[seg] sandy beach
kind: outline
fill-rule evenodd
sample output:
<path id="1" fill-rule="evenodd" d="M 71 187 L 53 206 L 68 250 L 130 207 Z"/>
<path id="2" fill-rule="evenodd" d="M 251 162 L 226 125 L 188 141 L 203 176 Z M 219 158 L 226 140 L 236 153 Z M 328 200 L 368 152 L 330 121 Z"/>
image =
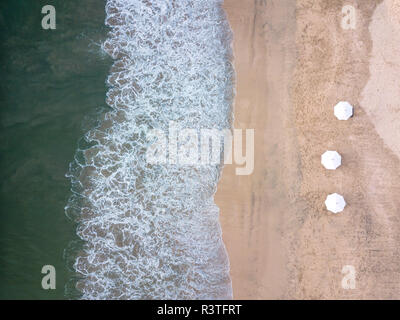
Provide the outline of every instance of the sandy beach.
<path id="1" fill-rule="evenodd" d="M 323 0 L 225 0 L 224 6 L 234 35 L 234 63 L 236 71 L 235 129 L 255 129 L 255 163 L 253 175 L 236 176 L 234 167 L 227 165 L 224 169 L 215 199 L 221 210 L 221 221 L 224 240 L 230 259 L 234 299 L 400 299 L 400 167 L 400 82 L 398 78 L 400 65 L 400 0 L 331 1 Z M 326 171 L 320 163 L 320 155 L 327 150 L 337 150 L 343 156 L 343 164 L 337 171 Z M 324 205 L 326 195 L 337 192 L 344 196 L 348 204 L 344 212 L 337 215 L 328 212 Z M 338 121 L 333 114 L 333 105 L 342 100 L 348 101 L 355 107 L 355 116 L 348 121 Z M 344 4 L 355 7 L 355 29 L 345 29 L 341 26 Z M 355 289 L 347 289 L 342 286 L 343 266 L 353 266 L 356 273 Z"/>

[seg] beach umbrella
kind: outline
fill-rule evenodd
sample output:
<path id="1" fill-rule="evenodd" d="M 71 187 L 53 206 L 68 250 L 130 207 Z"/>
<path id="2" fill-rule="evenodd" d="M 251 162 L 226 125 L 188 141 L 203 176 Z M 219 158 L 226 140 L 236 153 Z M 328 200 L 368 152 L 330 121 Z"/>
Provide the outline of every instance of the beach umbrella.
<path id="1" fill-rule="evenodd" d="M 341 156 L 338 152 L 334 151 L 326 151 L 321 157 L 321 162 L 324 167 L 329 170 L 336 170 L 341 164 Z"/>
<path id="2" fill-rule="evenodd" d="M 343 196 L 340 195 L 336 193 L 335 193 L 327 196 L 325 203 L 327 210 L 328 210 L 336 214 L 343 211 L 346 205 L 346 203 L 343 197 Z"/>
<path id="3" fill-rule="evenodd" d="M 340 120 L 347 120 L 351 117 L 353 116 L 353 108 L 351 104 L 347 102 L 343 101 L 340 101 L 334 108 L 334 113 L 336 117 Z"/>

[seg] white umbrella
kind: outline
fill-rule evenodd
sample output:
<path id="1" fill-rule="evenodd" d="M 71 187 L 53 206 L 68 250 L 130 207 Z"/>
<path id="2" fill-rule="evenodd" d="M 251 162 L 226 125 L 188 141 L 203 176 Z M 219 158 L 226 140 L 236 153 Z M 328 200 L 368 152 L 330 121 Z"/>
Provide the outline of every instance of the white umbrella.
<path id="1" fill-rule="evenodd" d="M 353 108 L 351 104 L 345 101 L 340 101 L 334 108 L 334 113 L 336 117 L 340 120 L 347 120 L 353 116 Z"/>
<path id="2" fill-rule="evenodd" d="M 328 210 L 334 213 L 338 213 L 343 211 L 346 205 L 346 203 L 343 197 L 343 196 L 340 195 L 336 193 L 328 195 L 328 196 L 325 202 L 325 203 L 327 210 Z"/>
<path id="3" fill-rule="evenodd" d="M 334 151 L 326 151 L 321 157 L 321 162 L 324 167 L 329 170 L 336 170 L 340 165 L 341 167 L 341 160 L 342 160 L 341 156 L 338 152 Z"/>

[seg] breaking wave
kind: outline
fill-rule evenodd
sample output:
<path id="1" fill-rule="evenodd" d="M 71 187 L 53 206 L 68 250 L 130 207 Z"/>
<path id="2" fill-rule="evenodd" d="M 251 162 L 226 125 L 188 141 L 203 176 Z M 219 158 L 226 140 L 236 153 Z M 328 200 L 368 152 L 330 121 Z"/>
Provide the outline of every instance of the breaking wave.
<path id="1" fill-rule="evenodd" d="M 81 278 L 74 284 L 84 299 L 232 299 L 232 291 L 227 254 L 222 240 L 218 208 L 213 201 L 221 171 L 221 165 L 193 166 L 153 165 L 146 162 L 146 151 L 150 143 L 146 138 L 147 133 L 154 128 L 167 131 L 171 120 L 183 127 L 196 129 L 209 128 L 218 129 L 231 128 L 234 72 L 232 67 L 231 32 L 222 7 L 222 0 L 109 0 L 106 4 L 106 23 L 111 29 L 102 47 L 114 60 L 108 79 L 107 103 L 113 109 L 103 115 L 98 126 L 88 132 L 78 150 L 67 174 L 72 184 L 72 195 L 66 208 L 66 214 L 78 223 L 77 234 L 85 244 L 68 258 L 73 258 L 73 269 Z"/>

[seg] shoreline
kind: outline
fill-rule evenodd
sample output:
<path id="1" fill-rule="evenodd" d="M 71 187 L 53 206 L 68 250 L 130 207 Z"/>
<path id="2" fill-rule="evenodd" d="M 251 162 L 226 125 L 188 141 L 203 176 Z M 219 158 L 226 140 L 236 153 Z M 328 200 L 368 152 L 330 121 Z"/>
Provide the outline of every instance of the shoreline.
<path id="1" fill-rule="evenodd" d="M 234 34 L 234 62 L 236 73 L 236 94 L 234 110 L 234 127 L 238 129 L 255 129 L 255 153 L 253 174 L 246 176 L 236 176 L 232 166 L 225 166 L 218 187 L 215 200 L 221 211 L 220 217 L 224 240 L 230 259 L 234 298 L 239 299 L 248 299 L 284 297 L 286 288 L 281 284 L 287 282 L 288 274 L 285 267 L 288 259 L 285 255 L 287 244 L 283 242 L 281 227 L 290 219 L 286 216 L 294 210 L 291 200 L 291 195 L 285 194 L 289 183 L 297 180 L 297 168 L 286 170 L 287 164 L 295 162 L 294 132 L 286 128 L 293 115 L 290 105 L 288 90 L 294 64 L 294 21 L 295 1 L 289 0 L 274 4 L 254 3 L 254 1 L 225 1 L 224 7 Z M 285 144 L 277 143 L 283 139 Z M 290 17 L 291 24 L 285 18 Z M 271 210 L 264 210 L 268 206 Z"/>

